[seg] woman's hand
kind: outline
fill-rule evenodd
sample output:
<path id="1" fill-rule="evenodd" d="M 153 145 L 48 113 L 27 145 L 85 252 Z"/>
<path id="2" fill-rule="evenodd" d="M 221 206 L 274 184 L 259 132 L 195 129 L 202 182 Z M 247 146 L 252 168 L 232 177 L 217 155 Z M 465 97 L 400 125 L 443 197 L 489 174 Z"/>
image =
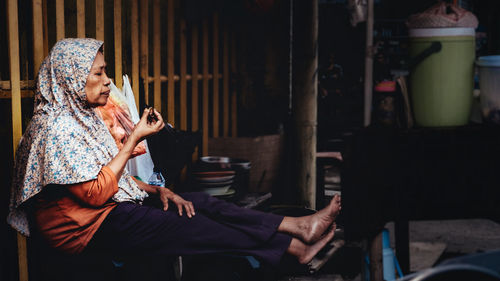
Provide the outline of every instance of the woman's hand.
<path id="1" fill-rule="evenodd" d="M 161 115 L 153 108 L 148 108 L 144 110 L 144 111 L 142 116 L 140 120 L 136 125 L 131 135 L 133 135 L 137 138 L 137 142 L 141 141 L 148 136 L 158 133 L 165 125 Z M 149 115 L 153 115 L 157 118 L 148 118 Z"/>
<path id="2" fill-rule="evenodd" d="M 169 209 L 168 208 L 169 201 L 172 201 L 177 206 L 179 214 L 179 216 L 182 216 L 184 208 L 188 217 L 189 218 L 193 217 L 195 214 L 194 206 L 193 206 L 192 202 L 184 200 L 184 199 L 167 188 L 159 187 L 158 189 L 158 193 L 162 202 L 164 206 L 163 210 L 165 211 Z"/>

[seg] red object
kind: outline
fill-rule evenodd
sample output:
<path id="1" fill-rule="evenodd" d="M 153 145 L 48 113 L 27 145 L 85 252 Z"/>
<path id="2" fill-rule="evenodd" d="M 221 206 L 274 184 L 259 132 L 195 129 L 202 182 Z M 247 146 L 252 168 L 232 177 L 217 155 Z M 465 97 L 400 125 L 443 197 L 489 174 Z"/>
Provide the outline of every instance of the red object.
<path id="1" fill-rule="evenodd" d="M 392 92 L 396 91 L 396 85 L 395 81 L 382 81 L 375 86 L 375 91 L 378 92 Z"/>
<path id="2" fill-rule="evenodd" d="M 117 101 L 116 103 L 110 96 L 106 105 L 98 107 L 97 111 L 101 116 L 103 120 L 114 139 L 117 145 L 118 149 L 122 150 L 121 149 L 132 131 L 134 127 L 134 125 L 127 110 L 118 105 Z M 144 142 L 140 142 L 134 149 L 131 156 L 134 157 L 146 153 L 146 147 Z"/>

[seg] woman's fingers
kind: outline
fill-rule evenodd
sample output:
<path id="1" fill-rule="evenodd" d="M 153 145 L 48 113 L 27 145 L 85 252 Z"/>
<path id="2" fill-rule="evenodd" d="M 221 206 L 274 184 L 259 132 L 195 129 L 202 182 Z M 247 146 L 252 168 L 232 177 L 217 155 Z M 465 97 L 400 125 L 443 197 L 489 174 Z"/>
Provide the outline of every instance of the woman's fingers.
<path id="1" fill-rule="evenodd" d="M 150 114 L 154 114 L 152 115 L 156 116 L 156 120 L 152 123 L 152 129 L 156 131 L 157 132 L 161 130 L 165 125 L 165 124 L 161 115 L 156 109 L 152 108 L 150 110 Z"/>
<path id="2" fill-rule="evenodd" d="M 184 206 L 184 207 L 186 211 L 187 216 L 190 218 L 191 218 L 195 215 L 194 210 L 194 208 L 192 202 L 189 201 L 185 201 Z"/>
<path id="3" fill-rule="evenodd" d="M 143 115 L 142 113 L 141 119 L 146 118 L 147 118 L 148 115 L 150 111 L 149 112 L 149 108 L 145 109 L 144 108 Z"/>
<path id="4" fill-rule="evenodd" d="M 183 205 L 179 203 L 177 205 L 179 216 L 182 216 L 183 212 Z"/>
<path id="5" fill-rule="evenodd" d="M 193 205 L 191 202 L 183 200 L 183 201 L 176 204 L 178 209 L 178 212 L 179 216 L 182 216 L 185 209 L 186 215 L 189 217 L 187 218 L 192 218 L 195 214 Z"/>
<path id="6" fill-rule="evenodd" d="M 161 200 L 163 204 L 164 207 L 163 208 L 164 211 L 167 211 L 168 209 L 168 198 L 164 197 L 166 198 L 164 198 Z"/>
<path id="7" fill-rule="evenodd" d="M 188 205 L 191 216 L 194 216 L 195 215 L 195 211 L 194 206 L 192 202 L 188 201 Z"/>

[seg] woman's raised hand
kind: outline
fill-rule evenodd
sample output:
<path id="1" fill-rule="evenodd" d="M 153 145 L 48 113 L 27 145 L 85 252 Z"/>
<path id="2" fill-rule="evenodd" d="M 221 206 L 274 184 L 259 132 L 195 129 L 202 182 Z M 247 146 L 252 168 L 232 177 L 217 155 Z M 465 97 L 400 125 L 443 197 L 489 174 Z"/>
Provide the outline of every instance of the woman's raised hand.
<path id="1" fill-rule="evenodd" d="M 136 125 L 132 134 L 138 138 L 138 142 L 142 140 L 148 136 L 158 133 L 162 129 L 164 128 L 165 124 L 160 113 L 153 108 L 148 108 L 144 110 L 144 111 L 140 120 Z"/>

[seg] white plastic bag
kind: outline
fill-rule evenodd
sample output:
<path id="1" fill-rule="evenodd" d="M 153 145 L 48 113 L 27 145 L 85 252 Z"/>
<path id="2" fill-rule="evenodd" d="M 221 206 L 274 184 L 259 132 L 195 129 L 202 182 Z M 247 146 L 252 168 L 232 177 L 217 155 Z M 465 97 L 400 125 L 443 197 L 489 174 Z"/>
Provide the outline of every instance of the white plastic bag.
<path id="1" fill-rule="evenodd" d="M 139 177 L 142 181 L 146 182 L 152 174 L 154 166 L 146 140 L 144 140 L 146 147 L 146 153 L 135 157 L 129 160 L 126 167 L 131 175 Z M 127 75 L 123 75 L 123 82 L 122 93 L 128 105 L 132 120 L 136 125 L 140 119 L 139 115 L 135 101 L 134 95 Z"/>

